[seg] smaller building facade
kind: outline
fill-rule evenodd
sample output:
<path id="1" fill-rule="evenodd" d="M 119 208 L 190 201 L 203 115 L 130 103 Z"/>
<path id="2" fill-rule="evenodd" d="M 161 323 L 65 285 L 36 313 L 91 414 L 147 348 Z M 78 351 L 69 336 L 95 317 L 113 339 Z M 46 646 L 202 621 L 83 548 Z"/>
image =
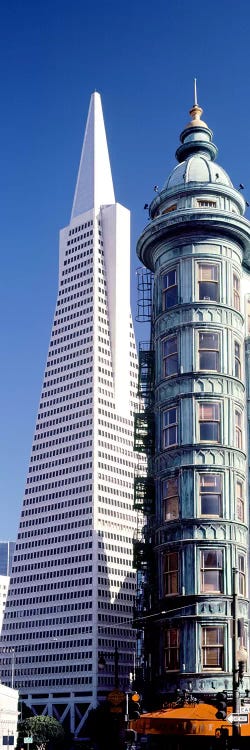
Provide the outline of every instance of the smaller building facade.
<path id="1" fill-rule="evenodd" d="M 14 748 L 16 747 L 17 739 L 18 708 L 18 691 L 0 683 L 0 750 L 6 750 L 6 746 Z"/>
<path id="2" fill-rule="evenodd" d="M 0 575 L 0 635 L 1 633 L 2 625 L 4 612 L 6 604 L 7 596 L 9 585 L 10 577 L 6 575 Z"/>
<path id="3" fill-rule="evenodd" d="M 0 541 L 0 575 L 9 576 L 11 575 L 12 563 L 14 553 L 15 549 L 15 541 Z"/>
<path id="4" fill-rule="evenodd" d="M 12 565 L 12 561 L 14 553 L 15 547 L 15 542 L 11 541 L 4 541 L 0 543 L 0 636 L 1 632 L 3 619 L 7 597 L 10 579 Z"/>

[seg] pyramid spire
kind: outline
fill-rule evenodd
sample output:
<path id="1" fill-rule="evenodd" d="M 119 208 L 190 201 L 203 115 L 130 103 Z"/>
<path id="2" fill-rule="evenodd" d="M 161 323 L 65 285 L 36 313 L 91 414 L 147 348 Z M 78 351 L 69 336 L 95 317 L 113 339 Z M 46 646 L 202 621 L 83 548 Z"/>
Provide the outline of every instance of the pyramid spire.
<path id="1" fill-rule="evenodd" d="M 106 205 L 115 203 L 115 198 L 107 142 L 100 93 L 94 92 L 91 97 L 82 151 L 74 198 L 71 217 L 71 220 L 77 216 L 95 207 L 98 209 L 102 205 Z"/>

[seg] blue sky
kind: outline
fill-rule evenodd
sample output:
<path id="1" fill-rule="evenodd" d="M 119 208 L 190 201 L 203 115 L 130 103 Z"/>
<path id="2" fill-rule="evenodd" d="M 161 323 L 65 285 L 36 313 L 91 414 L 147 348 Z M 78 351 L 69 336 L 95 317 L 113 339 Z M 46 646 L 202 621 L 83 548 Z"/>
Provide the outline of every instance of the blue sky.
<path id="1" fill-rule="evenodd" d="M 68 224 L 90 96 L 95 89 L 101 93 L 116 195 L 117 200 L 132 210 L 131 288 L 133 313 L 136 313 L 136 241 L 146 221 L 144 203 L 152 200 L 154 184 L 162 185 L 175 162 L 174 156 L 181 131 L 188 120 L 188 111 L 193 103 L 193 77 L 198 78 L 198 100 L 204 111 L 203 118 L 214 131 L 214 140 L 219 149 L 218 160 L 230 175 L 235 185 L 245 184 L 245 197 L 250 201 L 250 55 L 249 51 L 250 7 L 248 0 L 210 0 L 209 4 L 194 0 L 159 0 L 155 3 L 144 0 L 122 3 L 117 0 L 22 0 L 2 0 L 0 7 L 0 185 L 1 235 L 0 324 L 1 359 L 0 380 L 0 458 L 1 539 L 15 538 L 17 529 L 57 292 L 58 246 L 58 229 Z M 137 339 L 143 338 L 137 325 Z"/>

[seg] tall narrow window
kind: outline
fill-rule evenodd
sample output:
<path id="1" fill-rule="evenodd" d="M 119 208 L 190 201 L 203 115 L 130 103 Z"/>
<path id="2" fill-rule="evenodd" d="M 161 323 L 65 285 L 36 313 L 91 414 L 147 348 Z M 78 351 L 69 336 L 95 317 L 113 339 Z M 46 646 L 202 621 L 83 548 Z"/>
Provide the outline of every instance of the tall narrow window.
<path id="1" fill-rule="evenodd" d="M 175 519 L 179 517 L 179 508 L 178 485 L 178 477 L 170 477 L 162 481 L 162 489 L 163 511 L 163 520 L 168 521 Z"/>
<path id="2" fill-rule="evenodd" d="M 239 581 L 239 595 L 245 597 L 246 595 L 246 562 L 245 557 L 243 554 L 239 554 L 238 557 L 238 561 Z"/>
<path id="3" fill-rule="evenodd" d="M 208 592 L 222 593 L 223 591 L 222 568 L 223 570 L 223 555 L 222 550 L 210 549 L 205 549 L 201 551 L 201 592 L 205 593 Z"/>
<path id="4" fill-rule="evenodd" d="M 220 404 L 213 402 L 203 402 L 199 404 L 199 419 L 200 437 L 200 441 L 205 442 L 220 442 Z"/>
<path id="5" fill-rule="evenodd" d="M 215 333 L 205 332 L 199 332 L 199 369 L 206 372 L 211 371 L 219 371 L 219 334 Z"/>
<path id="6" fill-rule="evenodd" d="M 219 268 L 217 264 L 207 263 L 199 263 L 199 275 L 198 279 L 199 293 L 199 300 L 219 301 Z"/>
<path id="7" fill-rule="evenodd" d="M 235 340 L 234 345 L 234 374 L 236 378 L 240 379 L 241 377 L 241 347 L 239 342 Z"/>
<path id="8" fill-rule="evenodd" d="M 163 376 L 166 377 L 170 376 L 174 374 L 177 374 L 178 370 L 178 364 L 177 341 L 177 336 L 173 336 L 166 339 L 162 342 L 163 360 Z"/>
<path id="9" fill-rule="evenodd" d="M 246 334 L 249 338 L 250 332 L 250 299 L 248 298 L 247 304 L 247 308 L 246 313 L 247 311 L 246 319 L 247 317 L 247 329 Z"/>
<path id="10" fill-rule="evenodd" d="M 242 481 L 238 480 L 236 482 L 236 515 L 239 520 L 243 522 L 244 522 L 244 506 L 243 489 L 243 485 Z"/>
<path id="11" fill-rule="evenodd" d="M 165 554 L 164 558 L 163 581 L 163 587 L 165 596 L 178 593 L 178 567 L 179 569 L 178 560 L 178 552 L 173 552 Z"/>
<path id="12" fill-rule="evenodd" d="M 180 665 L 179 658 L 179 644 L 180 640 L 179 633 L 179 628 L 170 628 L 164 632 L 164 665 L 165 669 L 170 670 L 178 670 Z"/>
<path id="13" fill-rule="evenodd" d="M 222 670 L 224 661 L 224 627 L 202 627 L 202 666 L 203 670 Z"/>
<path id="14" fill-rule="evenodd" d="M 167 448 L 177 444 L 177 407 L 173 407 L 163 412 L 163 448 Z"/>
<path id="15" fill-rule="evenodd" d="M 177 273 L 176 269 L 172 269 L 167 273 L 163 275 L 163 310 L 170 308 L 178 303 L 178 294 L 177 277 Z"/>
<path id="16" fill-rule="evenodd" d="M 240 309 L 240 279 L 238 275 L 239 274 L 233 273 L 233 306 L 238 312 Z"/>
<path id="17" fill-rule="evenodd" d="M 200 485 L 200 509 L 201 515 L 210 516 L 222 516 L 222 478 L 220 475 L 207 473 L 203 474 L 203 473 L 199 475 Z"/>
<path id="18" fill-rule="evenodd" d="M 238 410 L 236 408 L 235 413 L 235 443 L 237 448 L 241 450 L 242 448 L 242 413 Z"/>

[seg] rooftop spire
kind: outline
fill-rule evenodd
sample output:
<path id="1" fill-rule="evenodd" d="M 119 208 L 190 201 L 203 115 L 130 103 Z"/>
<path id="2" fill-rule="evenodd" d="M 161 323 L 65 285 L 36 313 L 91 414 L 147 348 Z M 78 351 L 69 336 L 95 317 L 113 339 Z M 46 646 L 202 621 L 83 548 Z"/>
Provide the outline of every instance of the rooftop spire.
<path id="1" fill-rule="evenodd" d="M 80 162 L 71 216 L 71 220 L 77 216 L 95 207 L 98 211 L 101 205 L 115 204 L 115 200 L 111 170 L 106 135 L 100 93 L 94 92 L 91 97 Z"/>
<path id="2" fill-rule="evenodd" d="M 207 127 L 206 123 L 202 122 L 200 118 L 203 112 L 202 108 L 198 106 L 197 93 L 197 80 L 198 79 L 194 78 L 194 104 L 190 111 L 191 119 L 192 117 L 191 123 L 189 123 L 187 127 L 191 125 L 196 125 L 194 126 L 201 124 L 206 127 Z"/>
<path id="3" fill-rule="evenodd" d="M 197 106 L 198 102 L 197 101 L 197 80 L 198 79 L 194 78 L 194 106 Z"/>

